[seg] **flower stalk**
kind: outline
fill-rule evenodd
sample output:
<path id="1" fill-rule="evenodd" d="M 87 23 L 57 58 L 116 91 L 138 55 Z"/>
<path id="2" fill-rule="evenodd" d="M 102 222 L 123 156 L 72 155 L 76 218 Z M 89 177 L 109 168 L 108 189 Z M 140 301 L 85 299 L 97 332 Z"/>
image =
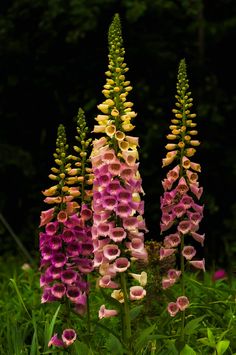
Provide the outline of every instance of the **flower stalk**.
<path id="1" fill-rule="evenodd" d="M 205 271 L 205 260 L 195 260 L 194 258 L 197 252 L 196 248 L 188 243 L 190 239 L 196 244 L 200 243 L 203 247 L 205 235 L 198 232 L 203 215 L 203 207 L 199 202 L 203 192 L 203 188 L 199 187 L 198 174 L 201 170 L 200 164 L 196 163 L 191 160 L 196 152 L 195 148 L 201 144 L 195 137 L 198 133 L 196 129 L 197 124 L 193 121 L 197 114 L 190 112 L 193 105 L 187 75 L 185 59 L 182 59 L 179 64 L 176 100 L 176 107 L 172 110 L 174 117 L 171 121 L 170 129 L 171 133 L 166 136 L 170 142 L 165 147 L 168 152 L 163 160 L 163 168 L 173 163 L 177 164 L 172 169 L 168 171 L 166 177 L 162 182 L 164 193 L 161 199 L 161 209 L 162 213 L 161 222 L 161 234 L 164 234 L 164 246 L 160 251 L 160 259 L 165 258 L 175 253 L 181 270 L 173 269 L 168 271 L 167 275 L 163 278 L 162 283 L 163 288 L 166 289 L 172 286 L 180 279 L 182 295 L 177 298 L 176 302 L 170 302 L 168 306 L 168 311 L 170 315 L 174 317 L 180 310 L 182 314 L 181 339 L 184 339 L 185 310 L 189 305 L 189 301 L 186 296 L 184 275 L 187 264 L 188 265 Z"/>
<path id="2" fill-rule="evenodd" d="M 142 286 L 128 289 L 132 279 L 129 274 L 130 269 L 138 260 L 147 261 L 147 252 L 144 245 L 144 234 L 147 230 L 143 216 L 144 212 L 144 203 L 141 198 L 144 193 L 142 186 L 142 182 L 139 171 L 138 138 L 127 134 L 135 128 L 131 121 L 137 115 L 133 110 L 133 103 L 127 100 L 127 96 L 132 89 L 130 83 L 125 77 L 128 69 L 124 59 L 124 51 L 119 14 L 116 14 L 110 26 L 108 35 L 109 51 L 109 64 L 106 73 L 107 79 L 102 92 L 105 97 L 104 101 L 96 107 L 102 112 L 95 117 L 96 123 L 93 132 L 101 135 L 100 139 L 94 139 L 91 159 L 94 176 L 93 193 L 93 217 L 92 236 L 94 244 L 94 265 L 98 270 L 100 275 L 98 283 L 100 287 L 113 290 L 111 297 L 115 298 L 121 303 L 122 315 L 123 340 L 129 350 L 131 347 L 131 324 L 129 314 L 131 301 L 144 298 L 146 292 Z M 104 304 L 100 310 L 100 318 L 117 314 L 117 310 L 104 311 Z"/>
<path id="3" fill-rule="evenodd" d="M 70 327 L 70 312 L 73 311 L 81 315 L 86 314 L 87 304 L 87 299 L 89 292 L 89 286 L 87 278 L 87 274 L 93 270 L 93 263 L 91 256 L 93 249 L 93 245 L 91 235 L 91 220 L 92 216 L 91 203 L 91 168 L 88 167 L 87 151 L 92 140 L 86 138 L 87 129 L 82 109 L 78 111 L 77 128 L 78 136 L 75 137 L 79 144 L 73 147 L 77 155 L 68 155 L 68 145 L 66 139 L 65 127 L 59 124 L 56 145 L 56 151 L 54 155 L 55 166 L 51 168 L 52 173 L 48 176 L 56 184 L 42 192 L 45 197 L 44 202 L 54 206 L 50 209 L 41 213 L 40 220 L 40 241 L 41 263 L 40 267 L 41 272 L 40 284 L 43 290 L 42 297 L 42 303 L 58 301 L 64 305 L 67 323 Z M 50 345 L 63 346 L 70 346 L 70 341 L 64 341 L 56 336 L 51 339 Z M 70 337 L 75 340 L 76 336 L 70 328 L 70 332 L 64 332 Z M 89 314 L 88 316 L 88 326 L 90 330 Z"/>

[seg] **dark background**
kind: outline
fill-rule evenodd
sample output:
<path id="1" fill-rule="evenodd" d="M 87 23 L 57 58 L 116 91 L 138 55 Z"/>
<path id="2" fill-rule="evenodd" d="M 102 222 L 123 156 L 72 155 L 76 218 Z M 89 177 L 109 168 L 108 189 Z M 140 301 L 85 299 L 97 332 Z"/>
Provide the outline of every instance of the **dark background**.
<path id="1" fill-rule="evenodd" d="M 37 254 L 39 217 L 41 209 L 46 209 L 41 191 L 52 184 L 47 176 L 53 163 L 52 155 L 55 148 L 56 131 L 60 122 L 66 125 L 69 143 L 75 133 L 73 120 L 80 106 L 85 110 L 88 124 L 91 130 L 95 122 L 94 117 L 98 112 L 96 107 L 103 99 L 101 92 L 108 64 L 107 31 L 115 13 L 119 12 L 122 23 L 124 43 L 126 51 L 125 60 L 130 69 L 127 76 L 134 88 L 129 96 L 138 114 L 135 120 L 136 128 L 131 134 L 140 136 L 140 167 L 145 193 L 145 217 L 149 231 L 146 238 L 161 241 L 159 229 L 160 217 L 159 199 L 163 192 L 161 182 L 167 170 L 161 168 L 161 160 L 165 154 L 166 135 L 172 114 L 176 84 L 177 70 L 180 59 L 185 57 L 194 105 L 193 111 L 198 114 L 199 139 L 202 143 L 193 160 L 202 164 L 200 182 L 204 189 L 202 201 L 205 205 L 205 215 L 200 231 L 206 233 L 206 244 L 203 253 L 209 266 L 232 267 L 232 261 L 236 254 L 236 213 L 235 186 L 236 172 L 235 147 L 236 77 L 235 73 L 236 13 L 236 0 L 125 0 L 121 1 L 109 0 L 17 0 L 7 1 L 1 0 L 0 5 L 0 165 L 1 186 L 0 193 L 0 212 L 31 254 Z M 1 253 L 18 253 L 19 249 L 6 228 L 0 224 Z"/>

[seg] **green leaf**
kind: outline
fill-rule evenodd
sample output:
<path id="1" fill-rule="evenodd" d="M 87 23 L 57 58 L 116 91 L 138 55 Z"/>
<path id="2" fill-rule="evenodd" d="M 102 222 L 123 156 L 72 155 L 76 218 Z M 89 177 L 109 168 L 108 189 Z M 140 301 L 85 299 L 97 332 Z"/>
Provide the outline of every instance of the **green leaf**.
<path id="1" fill-rule="evenodd" d="M 154 330 L 156 326 L 155 324 L 154 324 L 149 327 L 143 330 L 142 329 L 141 335 L 137 338 L 135 346 L 136 351 L 140 350 L 139 349 L 145 345 L 145 344 L 149 339 L 149 337 Z"/>
<path id="2" fill-rule="evenodd" d="M 114 331 L 110 328 L 107 327 L 99 322 L 94 323 L 99 327 L 103 329 L 109 333 L 110 334 L 117 338 L 117 339 L 122 345 L 122 340 L 118 338 L 118 337 L 115 331 Z"/>
<path id="3" fill-rule="evenodd" d="M 37 324 L 36 317 L 34 311 L 32 311 L 32 321 L 34 329 L 33 339 L 32 340 L 30 352 L 30 355 L 39 355 L 39 349 L 38 351 L 39 347 L 38 340 L 37 328 Z"/>
<path id="4" fill-rule="evenodd" d="M 230 341 L 228 340 L 223 340 L 219 342 L 218 342 L 216 346 L 217 354 L 220 355 L 224 354 L 228 347 L 229 347 L 230 343 Z"/>
<path id="5" fill-rule="evenodd" d="M 46 321 L 45 325 L 44 338 L 45 343 L 44 346 L 44 351 L 46 351 L 48 347 L 47 345 L 52 336 L 53 332 L 53 331 L 57 317 L 61 307 L 61 304 L 59 304 L 59 305 L 50 323 L 50 324 Z"/>
<path id="6" fill-rule="evenodd" d="M 31 346 L 30 351 L 30 355 L 34 355 L 38 354 L 37 350 L 37 346 L 36 337 L 37 337 L 36 330 L 33 335 Z"/>
<path id="7" fill-rule="evenodd" d="M 215 338 L 211 330 L 209 329 L 211 328 L 207 328 L 207 333 L 209 341 L 209 345 L 212 347 L 215 347 L 216 343 L 215 342 Z"/>
<path id="8" fill-rule="evenodd" d="M 207 346 L 211 346 L 209 341 L 208 338 L 204 337 L 205 338 L 199 338 L 198 341 L 199 341 L 203 344 Z"/>
<path id="9" fill-rule="evenodd" d="M 11 282 L 17 294 L 19 300 L 23 308 L 31 320 L 31 316 L 24 302 L 19 290 L 15 280 L 11 278 L 10 277 L 10 282 Z"/>
<path id="10" fill-rule="evenodd" d="M 178 350 L 177 350 L 175 345 L 175 341 L 174 339 L 172 340 L 167 339 L 165 343 L 165 347 L 166 346 L 164 350 L 163 355 L 177 355 L 179 354 Z"/>
<path id="11" fill-rule="evenodd" d="M 138 305 L 140 306 L 137 306 L 130 310 L 130 316 L 131 320 L 133 320 L 139 315 L 143 308 L 143 305 Z"/>
<path id="12" fill-rule="evenodd" d="M 186 325 L 184 331 L 186 335 L 192 335 L 195 331 L 200 325 L 200 323 L 205 317 L 206 316 L 203 316 L 196 318 L 189 321 Z"/>
<path id="13" fill-rule="evenodd" d="M 185 344 L 184 348 L 181 350 L 180 355 L 196 355 L 196 352 L 187 344 Z"/>
<path id="14" fill-rule="evenodd" d="M 85 343 L 81 342 L 75 342 L 73 345 L 73 349 L 75 349 L 77 355 L 82 355 L 86 354 L 88 355 L 92 355 L 93 353 L 89 347 Z"/>
<path id="15" fill-rule="evenodd" d="M 125 353 L 124 350 L 124 349 L 118 338 L 114 336 L 114 335 L 110 333 L 109 336 L 108 341 L 107 339 L 106 344 L 107 350 L 109 350 L 111 354 L 116 355 L 123 355 Z M 82 353 L 81 355 L 83 355 Z"/>

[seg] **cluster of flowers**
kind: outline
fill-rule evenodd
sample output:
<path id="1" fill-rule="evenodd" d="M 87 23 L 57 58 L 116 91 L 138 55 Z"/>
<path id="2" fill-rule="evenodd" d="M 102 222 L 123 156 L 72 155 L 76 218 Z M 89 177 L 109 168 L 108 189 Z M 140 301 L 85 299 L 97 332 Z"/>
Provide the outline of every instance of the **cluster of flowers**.
<path id="1" fill-rule="evenodd" d="M 184 243 L 191 237 L 203 246 L 205 235 L 198 233 L 200 223 L 203 217 L 203 206 L 198 203 L 203 191 L 203 187 L 199 187 L 198 174 L 201 170 L 200 165 L 191 161 L 190 158 L 194 155 L 196 151 L 195 147 L 201 143 L 197 140 L 191 138 L 198 133 L 195 128 L 196 124 L 191 120 L 197 115 L 189 113 L 192 103 L 191 93 L 187 91 L 189 87 L 186 71 L 186 65 L 184 59 L 180 63 L 178 76 L 176 109 L 172 110 L 175 116 L 170 127 L 172 133 L 167 135 L 168 140 L 177 141 L 176 143 L 169 143 L 165 146 L 168 151 L 166 158 L 163 159 L 163 166 L 166 166 L 177 160 L 178 164 L 168 172 L 166 177 L 162 182 L 163 187 L 165 192 L 161 198 L 161 206 L 162 214 L 160 228 L 161 226 L 161 233 L 168 231 L 164 238 L 164 245 L 160 250 L 160 260 L 174 254 L 180 246 L 180 257 L 183 260 L 181 270 L 170 269 L 167 274 L 162 280 L 162 288 L 166 289 L 171 286 L 181 277 L 183 277 L 184 266 L 186 262 L 195 267 L 200 269 L 205 270 L 205 260 L 193 260 L 196 254 L 196 249 L 191 245 Z M 169 303 L 168 310 L 171 316 L 175 316 L 177 312 L 185 310 L 189 304 L 189 299 L 184 295 L 178 298 L 176 302 Z"/>
<path id="2" fill-rule="evenodd" d="M 66 138 L 64 126 L 60 125 L 58 129 L 57 147 L 54 155 L 56 167 L 51 168 L 53 174 L 49 174 L 49 178 L 57 182 L 57 184 L 42 192 L 45 197 L 44 202 L 48 204 L 55 204 L 55 206 L 41 213 L 40 220 L 40 230 L 39 238 L 41 257 L 41 271 L 40 285 L 43 289 L 41 303 L 56 301 L 64 302 L 66 298 L 73 306 L 76 313 L 83 314 L 86 312 L 86 303 L 89 286 L 85 276 L 93 270 L 93 262 L 90 255 L 93 251 L 93 245 L 91 235 L 91 225 L 92 211 L 89 204 L 82 203 L 81 206 L 78 202 L 82 194 L 86 195 L 88 202 L 90 197 L 90 191 L 85 188 L 85 184 L 90 183 L 89 179 L 91 178 L 90 170 L 86 166 L 86 155 L 83 148 L 73 147 L 76 151 L 80 150 L 79 158 L 71 155 L 67 155 L 68 146 L 66 143 Z M 69 329 L 65 329 L 62 335 L 62 341 L 55 334 L 48 345 L 63 343 L 67 347 L 72 339 L 75 340 L 76 336 L 72 334 L 73 330 Z M 84 118 L 79 113 L 78 120 L 80 134 L 85 135 L 83 128 Z M 83 144 L 88 146 L 89 139 Z M 73 168 L 71 161 L 75 164 Z M 87 175 L 84 172 L 89 171 Z M 81 170 L 83 174 L 81 177 Z"/>
<path id="3" fill-rule="evenodd" d="M 133 103 L 126 100 L 128 94 L 132 88 L 129 81 L 125 81 L 125 73 L 129 70 L 124 62 L 120 22 L 119 17 L 115 16 L 109 31 L 109 69 L 106 73 L 108 78 L 103 91 L 106 100 L 97 107 L 103 113 L 96 116 L 96 120 L 99 124 L 94 126 L 94 132 L 106 134 L 99 139 L 94 139 L 91 160 L 94 177 L 93 188 L 93 218 L 92 235 L 94 246 L 94 267 L 99 268 L 100 277 L 99 282 L 99 287 L 115 289 L 111 296 L 123 302 L 123 294 L 120 287 L 118 275 L 127 271 L 131 264 L 131 259 L 147 260 L 147 254 L 144 244 L 144 232 L 147 231 L 143 217 L 144 209 L 144 203 L 139 195 L 144 193 L 142 189 L 142 181 L 138 169 L 138 138 L 125 134 L 134 128 L 130 120 L 137 115 L 132 109 Z M 130 287 L 129 299 L 133 300 L 143 298 L 147 292 L 141 285 Z M 116 314 L 116 312 L 103 312 L 106 306 L 102 305 L 99 313 L 100 319 L 108 314 Z"/>

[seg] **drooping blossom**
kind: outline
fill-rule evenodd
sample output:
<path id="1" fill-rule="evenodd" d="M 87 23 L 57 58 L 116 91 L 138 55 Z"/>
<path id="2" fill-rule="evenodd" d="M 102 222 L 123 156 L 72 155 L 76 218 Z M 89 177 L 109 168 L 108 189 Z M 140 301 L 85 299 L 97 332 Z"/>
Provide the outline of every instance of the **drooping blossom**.
<path id="1" fill-rule="evenodd" d="M 50 340 L 48 344 L 48 347 L 51 347 L 52 345 L 58 347 L 62 347 L 66 348 L 71 345 L 73 344 L 77 337 L 77 335 L 74 329 L 66 329 L 62 331 L 61 338 L 59 338 L 57 334 L 54 334 Z"/>
<path id="2" fill-rule="evenodd" d="M 89 289 L 89 285 L 85 276 L 93 270 L 93 261 L 91 257 L 93 253 L 93 247 L 91 231 L 91 220 L 92 216 L 91 203 L 91 168 L 88 164 L 87 152 L 86 151 L 90 143 L 91 139 L 86 139 L 86 133 L 87 129 L 83 113 L 80 109 L 78 116 L 77 127 L 78 136 L 76 138 L 80 146 L 73 146 L 77 155 L 68 155 L 65 130 L 63 125 L 59 125 L 54 158 L 56 166 L 51 168 L 52 173 L 48 176 L 54 182 L 54 186 L 43 191 L 43 195 L 46 197 L 43 202 L 51 204 L 52 200 L 48 202 L 47 198 L 54 198 L 54 207 L 42 212 L 40 219 L 40 224 L 39 243 L 41 256 L 40 269 L 41 273 L 40 282 L 42 289 L 42 303 L 56 301 L 65 303 L 65 298 L 71 303 L 75 311 L 81 314 L 86 310 L 86 300 Z M 68 347 L 73 340 L 72 333 L 64 331 L 61 340 L 57 340 L 57 336 L 53 337 L 50 343 L 55 345 L 61 341 Z"/>
<path id="3" fill-rule="evenodd" d="M 171 133 L 167 135 L 167 139 L 171 142 L 166 145 L 167 154 L 163 161 L 163 167 L 173 165 L 162 182 L 164 192 L 161 198 L 161 209 L 162 213 L 160 226 L 161 232 L 164 236 L 163 245 L 160 249 L 160 260 L 167 258 L 171 255 L 175 254 L 177 262 L 180 261 L 181 270 L 174 269 L 167 271 L 167 275 L 163 275 L 162 284 L 163 290 L 172 286 L 179 280 L 184 283 L 183 275 L 185 270 L 185 265 L 190 265 L 196 268 L 205 271 L 205 259 L 199 260 L 194 258 L 197 256 L 196 244 L 204 245 L 205 234 L 199 233 L 200 225 L 203 215 L 203 206 L 199 201 L 203 193 L 203 189 L 200 185 L 198 179 L 198 173 L 202 171 L 200 164 L 191 160 L 196 152 L 196 148 L 201 143 L 194 137 L 198 134 L 194 120 L 196 114 L 190 112 L 193 100 L 189 91 L 189 86 L 187 76 L 185 59 L 180 61 L 178 76 L 176 101 L 176 107 L 172 111 L 175 117 L 171 121 L 170 129 Z M 183 311 L 189 306 L 189 299 L 184 295 L 180 295 L 175 302 L 170 302 L 168 306 L 168 311 L 171 316 L 175 316 L 179 310 Z M 196 245 L 190 245 L 193 240 Z"/>
<path id="4" fill-rule="evenodd" d="M 121 290 L 120 275 L 124 272 L 132 280 L 129 274 L 135 261 L 147 261 L 147 253 L 144 243 L 144 235 L 147 231 L 144 218 L 144 203 L 141 198 L 144 193 L 142 186 L 142 181 L 139 171 L 139 155 L 138 150 L 139 142 L 138 137 L 134 137 L 129 134 L 135 127 L 132 122 L 137 114 L 133 109 L 133 103 L 127 100 L 127 96 L 132 89 L 130 82 L 124 77 L 128 69 L 124 59 L 124 49 L 119 16 L 115 15 L 109 30 L 108 40 L 109 44 L 109 61 L 106 83 L 102 92 L 105 97 L 104 101 L 97 106 L 100 112 L 95 118 L 96 122 L 93 132 L 100 135 L 100 138 L 94 139 L 91 160 L 94 177 L 93 186 L 93 201 L 92 205 L 93 215 L 92 237 L 94 246 L 94 257 L 95 265 L 101 275 L 98 282 L 100 287 L 113 289 L 111 297 L 120 299 Z M 144 297 L 145 293 L 143 289 L 134 289 L 127 295 L 131 300 Z M 144 285 L 144 273 L 140 282 Z"/>
<path id="5" fill-rule="evenodd" d="M 117 310 L 114 310 L 106 309 L 105 305 L 102 305 L 99 310 L 99 319 L 105 318 L 109 318 L 117 315 L 118 314 Z"/>

